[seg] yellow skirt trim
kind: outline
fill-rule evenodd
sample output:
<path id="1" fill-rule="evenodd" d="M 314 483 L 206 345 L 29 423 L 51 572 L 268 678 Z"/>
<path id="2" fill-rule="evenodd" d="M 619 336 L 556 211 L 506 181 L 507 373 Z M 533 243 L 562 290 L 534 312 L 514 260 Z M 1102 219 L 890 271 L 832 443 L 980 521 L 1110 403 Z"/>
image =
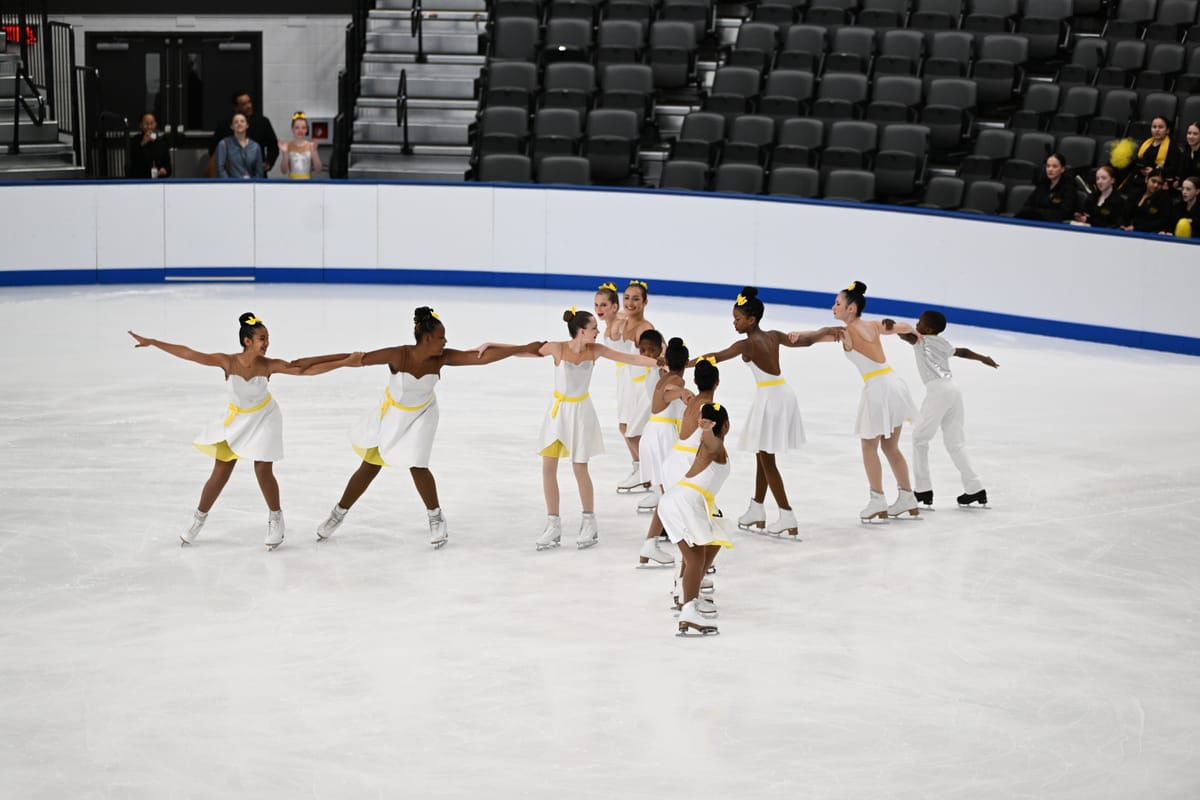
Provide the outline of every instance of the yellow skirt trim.
<path id="1" fill-rule="evenodd" d="M 356 453 L 361 457 L 364 462 L 377 466 L 385 467 L 389 465 L 383 460 L 377 447 L 363 448 L 353 445 L 352 446 Z"/>
<path id="2" fill-rule="evenodd" d="M 552 444 L 540 451 L 540 455 L 553 458 L 566 458 L 570 456 L 570 452 L 560 440 L 555 440 Z"/>
<path id="3" fill-rule="evenodd" d="M 219 461 L 226 462 L 238 460 L 239 456 L 231 450 L 227 442 L 223 441 L 213 444 L 193 444 L 199 451 Z"/>
<path id="4" fill-rule="evenodd" d="M 287 178 L 295 180 L 306 180 L 311 179 L 311 173 L 291 173 L 289 172 Z"/>
<path id="5" fill-rule="evenodd" d="M 876 377 L 893 372 L 892 368 L 889 366 L 884 368 L 867 373 L 862 375 L 864 382 Z"/>

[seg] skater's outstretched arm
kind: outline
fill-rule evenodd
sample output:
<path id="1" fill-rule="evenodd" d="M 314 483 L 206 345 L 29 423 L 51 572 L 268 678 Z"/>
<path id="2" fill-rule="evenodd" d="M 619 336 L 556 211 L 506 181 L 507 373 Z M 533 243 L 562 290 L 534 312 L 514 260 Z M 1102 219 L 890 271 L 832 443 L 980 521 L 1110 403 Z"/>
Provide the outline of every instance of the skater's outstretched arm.
<path id="1" fill-rule="evenodd" d="M 267 359 L 268 367 L 268 375 L 275 374 L 281 374 L 299 376 L 312 376 L 325 373 L 343 367 L 355 367 L 362 366 L 364 353 L 360 352 L 354 352 L 336 360 L 324 360 L 301 367 L 282 359 Z"/>
<path id="2" fill-rule="evenodd" d="M 828 342 L 839 342 L 844 338 L 845 328 L 841 326 L 832 326 L 813 331 L 793 331 L 785 334 L 779 331 L 771 331 L 772 338 L 777 338 L 779 344 L 790 347 L 807 347 L 817 343 Z"/>
<path id="3" fill-rule="evenodd" d="M 897 332 L 898 337 L 902 340 L 912 345 L 916 345 L 920 339 L 916 333 L 901 333 Z M 892 328 L 897 324 L 894 319 L 886 318 L 880 321 L 886 331 L 892 331 Z"/>
<path id="4" fill-rule="evenodd" d="M 331 361 L 340 361 L 352 354 L 348 353 L 339 353 L 337 354 L 330 354 L 294 359 L 289 362 L 291 366 L 303 369 L 316 364 Z"/>
<path id="5" fill-rule="evenodd" d="M 168 343 L 158 340 L 141 336 L 131 330 L 127 332 L 136 340 L 135 348 L 144 347 L 155 347 L 167 353 L 182 359 L 208 366 L 221 367 L 226 373 L 230 372 L 231 355 L 216 353 L 207 354 L 201 353 L 183 345 Z"/>
<path id="6" fill-rule="evenodd" d="M 464 351 L 449 349 L 444 350 L 444 363 L 449 366 L 463 366 L 489 364 L 512 356 L 525 357 L 540 357 L 544 354 L 540 351 L 546 343 L 545 341 L 537 341 L 522 345 L 515 345 L 487 342 L 472 350 Z"/>
<path id="7" fill-rule="evenodd" d="M 597 343 L 589 343 L 588 347 L 594 358 L 603 357 L 617 362 L 640 366 L 651 367 L 659 366 L 662 359 L 656 359 L 638 354 L 619 351 Z"/>
<path id="8" fill-rule="evenodd" d="M 741 339 L 724 349 L 715 353 L 709 353 L 690 360 L 687 365 L 689 368 L 694 367 L 699 360 L 710 360 L 715 358 L 718 363 L 744 354 L 747 343 L 747 339 Z"/>
<path id="9" fill-rule="evenodd" d="M 919 342 L 920 336 L 915 327 L 910 324 L 889 319 L 885 319 L 879 322 L 874 323 L 882 333 L 887 334 L 905 335 L 914 336 Z"/>
<path id="10" fill-rule="evenodd" d="M 955 348 L 954 356 L 971 360 L 975 360 L 994 368 L 998 368 L 998 363 L 988 356 L 976 353 L 967 348 Z"/>

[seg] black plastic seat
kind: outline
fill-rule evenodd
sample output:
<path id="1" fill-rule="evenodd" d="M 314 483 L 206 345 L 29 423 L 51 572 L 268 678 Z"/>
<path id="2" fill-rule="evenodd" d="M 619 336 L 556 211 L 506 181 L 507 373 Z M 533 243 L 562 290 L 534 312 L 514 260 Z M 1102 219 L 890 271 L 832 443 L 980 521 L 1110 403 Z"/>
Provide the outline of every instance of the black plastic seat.
<path id="1" fill-rule="evenodd" d="M 966 182 L 977 180 L 992 180 L 996 178 L 1002 164 L 1012 157 L 1016 136 L 1015 131 L 999 128 L 988 128 L 980 131 L 975 140 L 971 154 L 965 157 L 960 161 L 957 173 L 959 178 Z"/>
<path id="2" fill-rule="evenodd" d="M 879 127 L 873 122 L 857 120 L 841 120 L 833 123 L 830 127 L 826 144 L 821 156 L 821 172 L 826 175 L 834 170 L 842 169 L 853 170 L 864 170 L 869 169 L 878 148 L 879 136 Z"/>
<path id="3" fill-rule="evenodd" d="M 823 69 L 825 73 L 846 72 L 854 72 L 866 75 L 870 74 L 877 47 L 877 35 L 875 29 L 855 26 L 845 26 L 834 30 L 828 53 L 826 56 Z"/>
<path id="4" fill-rule="evenodd" d="M 1074 13 L 1074 0 L 1026 0 L 1015 31 L 1027 39 L 1030 61 L 1040 63 L 1056 59 L 1060 52 L 1071 40 L 1072 31 L 1070 21 Z"/>
<path id="5" fill-rule="evenodd" d="M 1025 129 L 1042 130 L 1047 128 L 1051 119 L 1060 108 L 1061 92 L 1059 85 L 1052 83 L 1032 83 L 1023 95 L 1021 108 L 1010 117 L 1009 128 L 1023 130 Z"/>
<path id="6" fill-rule="evenodd" d="M 646 30 L 638 21 L 626 19 L 606 19 L 599 24 L 595 50 L 596 66 L 601 69 L 606 65 L 624 63 L 641 63 L 646 44 Z"/>
<path id="7" fill-rule="evenodd" d="M 777 140 L 772 152 L 772 165 L 773 169 L 785 166 L 814 167 L 819 163 L 819 156 L 824 147 L 825 139 L 825 126 L 820 120 L 802 117 L 782 120 L 778 125 Z"/>
<path id="8" fill-rule="evenodd" d="M 759 95 L 761 74 L 758 70 L 748 67 L 726 66 L 716 71 L 711 89 L 706 94 L 703 106 L 705 110 L 732 116 L 739 114 L 753 112 Z"/>
<path id="9" fill-rule="evenodd" d="M 733 193 L 755 195 L 763 193 L 765 178 L 763 168 L 757 164 L 739 163 L 723 163 L 716 168 L 713 177 L 712 190 L 716 192 Z"/>
<path id="10" fill-rule="evenodd" d="M 968 75 L 975 50 L 975 40 L 972 34 L 959 31 L 937 31 L 929 40 L 929 51 L 924 63 L 922 75 L 928 81 L 938 78 L 960 78 Z"/>
<path id="11" fill-rule="evenodd" d="M 982 180 L 973 182 L 966 186 L 960 207 L 960 211 L 986 215 L 997 215 L 1002 211 L 1007 190 L 1005 184 L 995 181 L 986 181 Z"/>
<path id="12" fill-rule="evenodd" d="M 815 80 L 811 73 L 800 70 L 776 69 L 769 74 L 758 105 L 759 113 L 779 118 L 799 116 L 807 113 L 812 102 Z"/>
<path id="13" fill-rule="evenodd" d="M 885 74 L 915 76 L 920 73 L 925 56 L 925 35 L 918 31 L 898 29 L 885 31 L 882 36 L 878 54 L 875 60 L 874 71 L 877 77 Z"/>
<path id="14" fill-rule="evenodd" d="M 776 52 L 779 46 L 779 31 L 777 26 L 768 23 L 754 22 L 744 22 L 739 28 L 735 43 L 728 53 L 726 66 L 737 66 L 754 68 L 761 73 L 769 70 L 774 61 Z"/>
<path id="15" fill-rule="evenodd" d="M 672 143 L 669 159 L 697 161 L 711 167 L 717 160 L 725 137 L 726 119 L 723 114 L 701 111 L 689 113 L 684 119 L 678 138 Z"/>
<path id="16" fill-rule="evenodd" d="M 595 71 L 591 64 L 568 62 L 550 64 L 545 71 L 540 105 L 544 108 L 567 108 L 575 110 L 584 116 L 593 103 L 596 89 L 595 82 Z"/>
<path id="17" fill-rule="evenodd" d="M 869 84 L 867 76 L 853 73 L 826 73 L 819 84 L 816 98 L 812 105 L 812 115 L 820 118 L 834 120 L 841 119 L 856 119 L 861 117 L 863 108 L 868 98 Z"/>
<path id="18" fill-rule="evenodd" d="M 1062 93 L 1059 107 L 1049 122 L 1048 130 L 1058 133 L 1080 133 L 1086 130 L 1089 122 L 1097 114 L 1100 92 L 1093 86 L 1071 85 Z"/>
<path id="19" fill-rule="evenodd" d="M 624 109 L 595 109 L 587 116 L 585 142 L 585 154 L 590 163 L 593 181 L 623 181 L 638 173 L 638 159 L 640 131 L 638 114 Z"/>
<path id="20" fill-rule="evenodd" d="M 883 129 L 873 169 L 876 179 L 876 192 L 881 197 L 905 198 L 914 194 L 923 183 L 928 163 L 929 131 L 925 125 L 893 124 Z"/>
<path id="21" fill-rule="evenodd" d="M 840 169 L 828 173 L 825 177 L 824 197 L 827 199 L 857 202 L 870 202 L 876 200 L 876 179 L 874 173 L 864 170 Z"/>
<path id="22" fill-rule="evenodd" d="M 656 88 L 665 89 L 680 88 L 696 81 L 696 68 L 697 40 L 694 27 L 686 22 L 674 21 L 658 21 L 651 24 L 649 44 L 649 61 L 653 71 Z"/>
<path id="23" fill-rule="evenodd" d="M 538 86 L 538 75 L 536 66 L 533 62 L 504 61 L 489 64 L 486 73 L 486 88 L 482 91 L 481 107 L 500 106 L 509 106 L 530 109 Z"/>
<path id="24" fill-rule="evenodd" d="M 886 75 L 876 77 L 872 89 L 872 97 L 865 110 L 864 119 L 882 122 L 911 122 L 918 118 L 923 95 L 924 85 L 921 79 L 909 76 Z"/>
<path id="25" fill-rule="evenodd" d="M 828 33 L 826 27 L 804 24 L 789 26 L 775 63 L 776 69 L 804 70 L 813 73 L 821 72 L 825 56 L 828 50 Z"/>
<path id="26" fill-rule="evenodd" d="M 611 64 L 603 68 L 598 103 L 601 108 L 621 108 L 633 111 L 639 115 L 642 127 L 653 118 L 654 108 L 654 91 L 652 70 L 649 66 L 642 64 Z"/>
<path id="27" fill-rule="evenodd" d="M 594 39 L 593 27 L 590 21 L 573 17 L 559 17 L 548 22 L 545 28 L 542 60 L 545 65 L 563 61 L 591 62 Z"/>
<path id="28" fill-rule="evenodd" d="M 775 140 L 775 121 L 772 117 L 761 115 L 743 115 L 734 118 L 730 125 L 721 156 L 721 164 L 738 163 L 752 164 L 761 167 L 767 163 L 771 148 Z"/>
<path id="29" fill-rule="evenodd" d="M 940 78 L 929 82 L 925 104 L 921 111 L 920 122 L 929 126 L 931 130 L 931 147 L 936 151 L 951 151 L 959 147 L 973 127 L 977 106 L 976 97 L 977 90 L 974 82 L 966 79 Z"/>
<path id="30" fill-rule="evenodd" d="M 956 210 L 961 206 L 965 191 L 965 184 L 961 179 L 948 176 L 933 176 L 926 184 L 919 207 L 940 210 Z"/>
<path id="31" fill-rule="evenodd" d="M 582 117 L 575 109 L 557 108 L 543 108 L 534 116 L 533 131 L 533 157 L 536 164 L 547 156 L 573 156 L 579 153 L 582 140 Z"/>
<path id="32" fill-rule="evenodd" d="M 591 185 L 590 164 L 586 158 L 575 156 L 549 156 L 537 162 L 537 182 L 546 184 Z"/>
<path id="33" fill-rule="evenodd" d="M 532 169 L 531 160 L 524 155 L 512 154 L 493 154 L 482 155 L 479 164 L 477 174 L 479 182 L 494 182 L 527 183 L 532 182 Z"/>
<path id="34" fill-rule="evenodd" d="M 703 191 L 707 189 L 709 171 L 706 164 L 695 161 L 672 161 L 664 163 L 659 185 L 660 188 L 693 191 Z"/>
<path id="35" fill-rule="evenodd" d="M 1025 37 L 1007 34 L 990 34 L 984 36 L 979 47 L 978 57 L 972 64 L 972 76 L 978 87 L 978 101 L 981 107 L 992 108 L 1010 103 L 1024 82 L 1024 70 L 1028 57 L 1028 43 Z"/>
<path id="36" fill-rule="evenodd" d="M 1038 131 L 1023 131 L 1018 134 L 1014 145 L 1013 156 L 1002 164 L 998 177 L 999 181 L 1009 186 L 1024 183 L 1031 183 L 1041 174 L 1047 157 L 1054 152 L 1057 144 L 1054 134 Z"/>
<path id="37" fill-rule="evenodd" d="M 787 166 L 775 168 L 771 172 L 768 184 L 768 193 L 772 195 L 779 195 L 806 198 L 816 198 L 820 196 L 820 174 L 818 170 L 808 167 Z"/>

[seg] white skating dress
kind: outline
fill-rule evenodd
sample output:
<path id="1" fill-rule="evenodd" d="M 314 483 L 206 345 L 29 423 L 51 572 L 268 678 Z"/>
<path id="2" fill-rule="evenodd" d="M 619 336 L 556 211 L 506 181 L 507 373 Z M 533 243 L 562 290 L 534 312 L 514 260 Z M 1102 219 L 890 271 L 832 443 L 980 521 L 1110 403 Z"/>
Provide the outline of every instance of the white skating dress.
<path id="1" fill-rule="evenodd" d="M 634 421 L 634 415 L 641 396 L 643 383 L 634 383 L 634 378 L 641 374 L 642 368 L 618 362 L 616 366 L 617 406 L 617 415 L 618 423 L 627 425 Z M 636 343 L 623 339 L 614 349 L 623 353 L 633 354 L 637 352 Z"/>
<path id="2" fill-rule="evenodd" d="M 665 480 L 663 470 L 673 446 L 678 440 L 678 430 L 685 405 L 683 398 L 676 398 L 661 412 L 650 416 L 643 432 L 639 450 L 641 475 L 642 479 L 650 482 L 652 486 L 665 485 Z"/>
<path id="3" fill-rule="evenodd" d="M 222 416 L 208 423 L 193 443 L 200 451 L 221 461 L 231 461 L 237 459 L 268 462 L 280 461 L 283 457 L 282 430 L 282 413 L 268 390 L 267 376 L 257 376 L 249 380 L 231 374 L 227 381 L 229 396 L 227 409 Z"/>
<path id="4" fill-rule="evenodd" d="M 591 457 L 605 453 L 599 420 L 589 395 L 590 382 L 595 361 L 589 360 L 576 364 L 564 359 L 555 368 L 555 388 L 553 400 L 542 422 L 538 451 L 541 455 L 571 459 L 573 463 L 586 463 Z"/>
<path id="5" fill-rule="evenodd" d="M 757 388 L 747 421 L 743 427 L 738 444 L 739 449 L 754 452 L 761 451 L 774 454 L 781 454 L 798 448 L 806 442 L 799 407 L 794 393 L 781 376 L 768 374 L 752 362 L 746 361 L 756 381 Z"/>
<path id="6" fill-rule="evenodd" d="M 428 467 L 439 417 L 435 388 L 440 378 L 435 372 L 418 378 L 406 372 L 399 372 L 392 375 L 379 405 L 365 414 L 351 427 L 350 440 L 354 449 L 366 462 L 379 466 Z"/>
<path id="7" fill-rule="evenodd" d="M 860 401 L 854 432 L 861 438 L 866 439 L 891 435 L 893 430 L 915 414 L 915 409 L 907 387 L 886 362 L 879 363 L 854 350 L 845 350 L 846 356 L 859 370 L 864 380 L 864 388 Z"/>
<path id="8" fill-rule="evenodd" d="M 312 165 L 312 154 L 310 149 L 299 151 L 289 148 L 288 153 L 288 178 L 302 180 L 306 180 L 311 178 Z"/>
<path id="9" fill-rule="evenodd" d="M 698 425 L 691 435 L 685 439 L 678 439 L 672 446 L 662 464 L 662 483 L 665 490 L 682 478 L 691 467 L 698 449 L 701 438 L 702 430 Z"/>
<path id="10" fill-rule="evenodd" d="M 729 463 L 721 464 L 710 462 L 700 473 L 689 478 L 682 478 L 667 486 L 658 506 L 658 514 L 668 536 L 673 543 L 684 541 L 691 545 L 719 545 L 732 548 L 732 543 L 727 540 L 722 517 L 713 515 L 717 510 L 715 497 L 727 478 L 730 470 Z"/>
<path id="11" fill-rule="evenodd" d="M 633 373 L 632 382 L 638 390 L 637 402 L 632 413 L 632 419 L 627 425 L 626 438 L 642 436 L 649 419 L 652 400 L 655 388 L 661 377 L 661 373 L 658 367 L 642 367 L 628 366 L 625 371 Z"/>

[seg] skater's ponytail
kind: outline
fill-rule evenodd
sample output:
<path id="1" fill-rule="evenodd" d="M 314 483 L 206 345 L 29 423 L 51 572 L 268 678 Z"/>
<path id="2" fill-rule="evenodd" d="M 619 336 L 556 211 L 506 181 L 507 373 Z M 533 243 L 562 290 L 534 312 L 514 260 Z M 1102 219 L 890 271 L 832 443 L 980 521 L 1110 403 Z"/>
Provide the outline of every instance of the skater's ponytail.
<path id="1" fill-rule="evenodd" d="M 739 309 L 745 317 L 753 317 L 757 321 L 761 322 L 765 311 L 763 303 L 757 298 L 758 291 L 756 287 L 752 287 L 746 286 L 738 296 L 735 302 L 735 308 Z"/>
<path id="2" fill-rule="evenodd" d="M 668 342 L 665 353 L 665 359 L 669 370 L 676 372 L 680 371 L 684 369 L 689 359 L 689 350 L 680 337 L 674 337 Z"/>
<path id="3" fill-rule="evenodd" d="M 264 326 L 264 322 L 251 312 L 247 312 L 239 316 L 239 345 L 244 349 L 247 347 L 246 340 L 254 338 L 256 331 Z"/>
<path id="4" fill-rule="evenodd" d="M 590 312 L 577 310 L 574 308 L 564 311 L 562 319 L 568 324 L 568 331 L 571 338 L 574 339 L 579 331 L 586 329 L 594 317 Z"/>
<path id="5" fill-rule="evenodd" d="M 717 366 L 708 360 L 699 360 L 696 364 L 694 370 L 694 381 L 698 389 L 703 392 L 710 391 L 714 389 L 719 381 L 719 370 Z"/>
<path id="6" fill-rule="evenodd" d="M 414 333 L 415 341 L 419 343 L 424 338 L 432 334 L 442 324 L 436 313 L 429 307 L 418 307 L 414 313 Z"/>
<path id="7" fill-rule="evenodd" d="M 625 291 L 635 288 L 641 291 L 643 304 L 648 301 L 648 285 L 644 280 L 631 279 Z"/>
<path id="8" fill-rule="evenodd" d="M 856 316 L 860 317 L 866 306 L 866 295 L 867 286 L 865 283 L 855 280 L 842 293 L 847 304 L 856 304 L 857 312 Z"/>
<path id="9" fill-rule="evenodd" d="M 596 295 L 604 295 L 611 305 L 618 306 L 620 302 L 620 298 L 618 294 L 616 284 L 610 281 L 602 284 L 597 288 Z"/>
<path id="10" fill-rule="evenodd" d="M 713 434 L 719 438 L 722 438 L 728 429 L 729 419 L 729 415 L 726 407 L 719 403 L 707 403 L 702 406 L 701 413 L 701 418 L 705 420 L 710 420 L 714 422 Z"/>

